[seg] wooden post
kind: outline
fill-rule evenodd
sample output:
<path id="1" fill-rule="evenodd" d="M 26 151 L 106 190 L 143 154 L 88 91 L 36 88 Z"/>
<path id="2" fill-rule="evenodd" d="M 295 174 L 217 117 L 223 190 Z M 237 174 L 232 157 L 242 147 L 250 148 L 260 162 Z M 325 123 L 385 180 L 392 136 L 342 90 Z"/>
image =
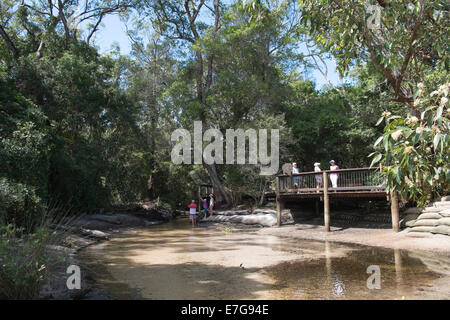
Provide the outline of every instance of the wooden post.
<path id="1" fill-rule="evenodd" d="M 330 230 L 330 214 L 329 209 L 330 211 L 329 204 L 328 185 L 328 176 L 326 171 L 324 171 L 323 174 L 324 203 L 324 223 L 325 229 L 328 233 Z"/>
<path id="2" fill-rule="evenodd" d="M 281 225 L 281 216 L 282 206 L 282 202 L 280 199 L 280 178 L 278 175 L 276 178 L 276 201 L 277 219 L 277 226 L 280 227 Z"/>
<path id="3" fill-rule="evenodd" d="M 285 205 L 283 200 L 278 199 L 277 202 L 277 226 L 280 227 L 281 225 L 281 218 L 282 212 L 284 209 Z"/>
<path id="4" fill-rule="evenodd" d="M 398 196 L 397 191 L 392 191 L 391 189 L 391 211 L 392 223 L 392 227 L 394 232 L 399 232 L 399 215 Z"/>

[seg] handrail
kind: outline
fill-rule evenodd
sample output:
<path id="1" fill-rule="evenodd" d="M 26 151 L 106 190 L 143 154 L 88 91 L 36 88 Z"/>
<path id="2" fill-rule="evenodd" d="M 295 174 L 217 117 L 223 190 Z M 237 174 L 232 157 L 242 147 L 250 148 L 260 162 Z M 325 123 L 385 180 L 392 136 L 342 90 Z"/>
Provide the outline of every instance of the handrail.
<path id="1" fill-rule="evenodd" d="M 334 170 L 325 170 L 318 172 L 304 172 L 296 174 L 283 175 L 277 175 L 277 187 L 278 195 L 280 192 L 285 193 L 306 193 L 310 192 L 319 193 L 324 192 L 323 188 L 325 188 L 325 180 L 327 180 L 327 189 L 334 191 L 347 192 L 354 190 L 364 190 L 375 191 L 381 188 L 385 187 L 385 178 L 378 167 L 355 168 Z"/>
<path id="2" fill-rule="evenodd" d="M 350 168 L 346 169 L 330 170 L 322 170 L 318 172 L 313 171 L 309 172 L 304 172 L 288 174 L 279 174 L 275 176 L 282 177 L 286 177 L 296 175 L 294 176 L 303 175 L 319 174 L 325 172 L 330 173 L 345 172 L 365 171 L 375 171 L 380 169 L 377 167 L 365 167 L 363 168 Z"/>

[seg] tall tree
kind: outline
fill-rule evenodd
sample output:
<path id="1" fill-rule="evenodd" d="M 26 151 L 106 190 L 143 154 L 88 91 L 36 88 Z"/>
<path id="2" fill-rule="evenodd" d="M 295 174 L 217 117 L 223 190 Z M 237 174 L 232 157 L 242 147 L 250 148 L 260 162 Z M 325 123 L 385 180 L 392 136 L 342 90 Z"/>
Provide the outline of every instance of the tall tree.
<path id="1" fill-rule="evenodd" d="M 323 50 L 330 53 L 336 58 L 340 73 L 344 75 L 350 70 L 351 65 L 367 61 L 374 65 L 388 82 L 392 91 L 391 100 L 409 104 L 412 108 L 413 102 L 414 85 L 425 80 L 427 71 L 439 65 L 441 69 L 448 68 L 449 58 L 447 49 L 449 28 L 448 2 L 439 0 L 427 1 L 423 0 L 413 1 L 358 1 L 354 0 L 344 1 L 332 0 L 328 1 L 312 0 L 299 0 L 303 24 L 308 28 L 310 35 Z"/>

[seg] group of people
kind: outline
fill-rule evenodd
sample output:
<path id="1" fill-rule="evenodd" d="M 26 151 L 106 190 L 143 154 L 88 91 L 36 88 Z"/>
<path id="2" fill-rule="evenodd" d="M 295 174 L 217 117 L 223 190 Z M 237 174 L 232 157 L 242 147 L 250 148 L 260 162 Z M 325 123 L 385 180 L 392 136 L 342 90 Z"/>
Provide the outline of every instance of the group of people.
<path id="1" fill-rule="evenodd" d="M 332 185 L 333 188 L 337 188 L 338 184 L 338 179 L 339 175 L 336 173 L 330 173 L 330 178 Z M 322 188 L 323 182 L 323 178 L 322 174 L 316 174 L 315 177 L 316 183 L 316 187 L 318 188 Z M 332 160 L 328 163 L 330 163 L 330 170 L 333 171 L 339 170 L 339 167 L 334 160 Z M 294 175 L 298 175 L 300 172 L 296 162 L 295 164 L 295 161 L 292 165 L 292 174 Z M 294 177 L 294 187 L 299 188 L 301 180 L 300 181 L 300 176 L 295 176 Z M 314 172 L 322 172 L 321 168 L 320 167 L 320 163 L 316 162 L 315 164 L 314 162 Z"/>
<path id="2" fill-rule="evenodd" d="M 211 194 L 208 196 L 204 196 L 201 198 L 203 210 L 203 218 L 206 218 L 213 215 L 214 204 L 214 196 L 215 195 Z M 189 215 L 190 219 L 192 222 L 192 227 L 195 227 L 197 219 L 197 206 L 194 199 L 191 203 L 188 207 L 189 207 Z M 201 212 L 199 207 L 199 213 Z M 209 208 L 208 206 L 209 203 Z"/>

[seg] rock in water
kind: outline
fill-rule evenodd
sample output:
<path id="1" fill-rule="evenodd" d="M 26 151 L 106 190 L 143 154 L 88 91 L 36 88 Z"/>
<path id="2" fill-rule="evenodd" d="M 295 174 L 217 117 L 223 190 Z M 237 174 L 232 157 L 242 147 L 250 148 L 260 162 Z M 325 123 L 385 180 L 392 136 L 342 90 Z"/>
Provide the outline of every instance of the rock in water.
<path id="1" fill-rule="evenodd" d="M 89 237 L 96 238 L 102 240 L 109 240 L 109 235 L 101 231 L 97 230 L 93 230 L 81 228 L 81 231 L 80 229 L 81 234 Z"/>
<path id="2" fill-rule="evenodd" d="M 207 218 L 202 221 L 219 222 L 225 222 L 240 223 L 248 225 L 260 225 L 266 227 L 271 227 L 276 225 L 277 220 L 276 215 L 276 211 L 267 209 L 258 209 L 250 213 L 244 214 L 244 210 L 234 211 L 222 211 L 218 212 L 212 216 Z M 231 214 L 235 212 L 237 214 Z"/>

